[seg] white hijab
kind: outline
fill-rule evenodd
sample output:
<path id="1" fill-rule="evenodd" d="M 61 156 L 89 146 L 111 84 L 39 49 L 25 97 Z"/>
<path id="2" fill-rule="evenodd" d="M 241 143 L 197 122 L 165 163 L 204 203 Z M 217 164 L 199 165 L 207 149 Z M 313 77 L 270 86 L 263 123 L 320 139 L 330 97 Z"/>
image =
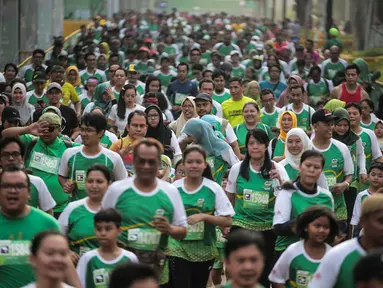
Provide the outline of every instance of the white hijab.
<path id="1" fill-rule="evenodd" d="M 286 137 L 285 154 L 285 159 L 287 163 L 291 165 L 294 169 L 298 170 L 299 168 L 301 157 L 304 152 L 308 150 L 312 150 L 312 142 L 302 128 L 293 128 L 288 132 Z M 301 140 L 303 144 L 303 148 L 301 152 L 297 155 L 293 155 L 288 151 L 287 146 L 288 141 L 289 137 L 294 135 L 298 136 Z"/>
<path id="2" fill-rule="evenodd" d="M 29 104 L 27 99 L 26 98 L 26 89 L 23 83 L 17 83 L 13 86 L 12 91 L 12 98 L 13 100 L 13 95 L 16 89 L 20 89 L 24 97 L 24 100 L 20 103 L 13 103 L 13 107 L 18 111 L 20 115 L 21 121 L 23 125 L 29 122 L 32 118 L 33 113 L 35 109 L 31 104 Z"/>

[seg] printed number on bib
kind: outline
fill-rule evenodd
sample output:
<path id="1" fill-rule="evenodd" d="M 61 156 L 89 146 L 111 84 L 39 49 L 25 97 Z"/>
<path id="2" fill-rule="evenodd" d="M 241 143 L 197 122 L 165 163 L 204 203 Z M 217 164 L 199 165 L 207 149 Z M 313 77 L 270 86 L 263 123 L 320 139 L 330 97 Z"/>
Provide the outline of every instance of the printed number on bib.
<path id="1" fill-rule="evenodd" d="M 186 238 L 183 240 L 202 240 L 204 236 L 204 221 L 192 225 L 188 225 L 188 229 Z"/>
<path id="2" fill-rule="evenodd" d="M 326 182 L 329 189 L 331 189 L 331 187 L 337 183 L 337 180 L 335 176 L 326 176 Z"/>
<path id="3" fill-rule="evenodd" d="M 297 288 L 307 288 L 312 276 L 308 271 L 304 271 L 298 270 L 296 276 L 296 282 Z"/>
<path id="4" fill-rule="evenodd" d="M 148 250 L 152 251 L 156 250 L 160 242 L 161 234 L 162 233 L 152 228 L 144 229 L 139 228 L 136 228 L 128 230 L 128 246 L 136 249 L 143 250 Z"/>
<path id="5" fill-rule="evenodd" d="M 95 287 L 100 288 L 106 288 L 108 287 L 109 279 L 109 270 L 107 269 L 102 268 L 93 271 L 93 279 Z"/>
<path id="6" fill-rule="evenodd" d="M 77 188 L 80 190 L 85 190 L 85 185 L 86 171 L 82 170 L 77 170 L 75 173 Z"/>
<path id="7" fill-rule="evenodd" d="M 30 241 L 22 241 L 14 240 L 16 241 L 8 240 L 0 240 L 0 267 L 3 265 L 23 265 L 28 263 L 28 257 L 30 253 Z"/>
<path id="8" fill-rule="evenodd" d="M 258 208 L 266 209 L 268 207 L 269 201 L 269 192 L 261 191 L 255 191 L 248 189 L 244 189 L 243 194 L 243 199 L 244 207 L 245 209 Z"/>
<path id="9" fill-rule="evenodd" d="M 39 152 L 33 151 L 32 156 L 30 162 L 30 167 L 46 172 L 52 174 L 58 174 L 58 171 L 60 160 L 59 158 L 47 155 Z"/>

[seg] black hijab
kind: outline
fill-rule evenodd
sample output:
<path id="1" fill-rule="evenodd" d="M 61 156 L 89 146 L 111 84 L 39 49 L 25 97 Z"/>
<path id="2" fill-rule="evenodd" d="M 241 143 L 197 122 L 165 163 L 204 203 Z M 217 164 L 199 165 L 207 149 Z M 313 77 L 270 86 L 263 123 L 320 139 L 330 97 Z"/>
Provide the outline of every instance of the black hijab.
<path id="1" fill-rule="evenodd" d="M 154 109 L 155 110 L 157 111 L 160 117 L 157 127 L 151 127 L 148 123 L 148 127 L 146 135 L 147 138 L 153 138 L 157 140 L 163 144 L 161 145 L 170 145 L 172 136 L 172 133 L 169 127 L 167 127 L 164 123 L 163 115 L 161 110 L 160 109 L 157 105 L 151 105 L 147 107 L 145 111 L 146 115 L 148 115 L 150 111 Z"/>

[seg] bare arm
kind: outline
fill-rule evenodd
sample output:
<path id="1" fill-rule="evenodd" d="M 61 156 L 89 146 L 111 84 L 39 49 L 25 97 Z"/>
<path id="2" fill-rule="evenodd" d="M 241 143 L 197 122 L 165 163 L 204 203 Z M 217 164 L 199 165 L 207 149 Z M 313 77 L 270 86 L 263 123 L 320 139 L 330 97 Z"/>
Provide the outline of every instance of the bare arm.
<path id="1" fill-rule="evenodd" d="M 376 162 L 383 163 L 383 156 L 380 156 L 380 157 L 374 160 Z"/>
<path id="2" fill-rule="evenodd" d="M 186 147 L 193 142 L 193 139 L 190 137 L 188 136 L 186 137 L 181 141 L 179 143 L 181 151 L 185 150 Z"/>
<path id="3" fill-rule="evenodd" d="M 203 220 L 210 224 L 222 227 L 230 227 L 232 224 L 232 217 L 230 216 L 217 216 L 205 214 L 201 214 L 204 215 Z M 196 213 L 195 215 L 197 215 Z"/>
<path id="4" fill-rule="evenodd" d="M 6 129 L 2 131 L 2 136 L 6 138 L 10 138 L 26 134 L 31 134 L 35 136 L 41 136 L 43 132 L 47 129 L 48 124 L 49 125 L 46 121 L 42 121 L 40 122 L 36 122 L 31 124 L 31 125 L 24 127 L 11 127 Z"/>
<path id="5" fill-rule="evenodd" d="M 330 94 L 330 98 L 333 99 L 339 99 L 340 90 L 340 86 L 338 86 L 334 88 Z"/>
<path id="6" fill-rule="evenodd" d="M 186 237 L 187 231 L 187 229 L 185 227 L 181 226 L 177 226 L 171 225 L 170 227 L 170 231 L 169 235 L 173 238 L 177 240 L 182 240 Z"/>
<path id="7" fill-rule="evenodd" d="M 45 211 L 46 213 L 53 216 L 53 209 L 48 209 L 50 210 Z"/>
<path id="8" fill-rule="evenodd" d="M 81 102 L 79 101 L 74 104 L 75 106 L 76 116 L 77 114 L 78 119 L 80 119 L 82 114 L 81 111 Z"/>
<path id="9" fill-rule="evenodd" d="M 236 198 L 236 194 L 234 193 L 226 193 L 228 197 L 230 202 L 231 202 L 232 206 L 235 207 Z"/>
<path id="10" fill-rule="evenodd" d="M 66 271 L 65 270 L 64 281 L 65 283 L 76 288 L 82 288 L 82 286 L 77 274 L 76 270 L 72 262 L 73 261 L 68 260 L 68 265 Z"/>
<path id="11" fill-rule="evenodd" d="M 287 286 L 284 284 L 276 283 L 272 282 L 272 287 L 275 288 L 284 288 Z"/>
<path id="12" fill-rule="evenodd" d="M 361 98 L 364 99 L 370 99 L 369 95 L 368 94 L 365 90 L 362 90 L 362 93 Z"/>
<path id="13" fill-rule="evenodd" d="M 71 181 L 71 180 L 60 175 L 58 175 L 58 179 L 60 184 L 63 188 L 64 192 L 68 194 L 72 193 L 75 187 L 75 182 Z"/>
<path id="14" fill-rule="evenodd" d="M 232 147 L 233 151 L 238 158 L 239 159 L 244 159 L 241 156 L 240 150 L 239 147 L 238 141 L 235 141 L 229 145 Z"/>

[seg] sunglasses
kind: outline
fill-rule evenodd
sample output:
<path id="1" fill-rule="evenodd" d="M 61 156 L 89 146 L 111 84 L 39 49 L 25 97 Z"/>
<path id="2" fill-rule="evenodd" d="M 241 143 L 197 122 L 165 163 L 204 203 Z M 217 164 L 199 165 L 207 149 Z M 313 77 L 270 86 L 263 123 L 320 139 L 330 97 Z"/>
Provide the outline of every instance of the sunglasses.
<path id="1" fill-rule="evenodd" d="M 62 126 L 56 125 L 54 126 L 49 126 L 47 127 L 47 131 L 51 133 L 55 131 L 54 130 L 59 128 Z"/>

